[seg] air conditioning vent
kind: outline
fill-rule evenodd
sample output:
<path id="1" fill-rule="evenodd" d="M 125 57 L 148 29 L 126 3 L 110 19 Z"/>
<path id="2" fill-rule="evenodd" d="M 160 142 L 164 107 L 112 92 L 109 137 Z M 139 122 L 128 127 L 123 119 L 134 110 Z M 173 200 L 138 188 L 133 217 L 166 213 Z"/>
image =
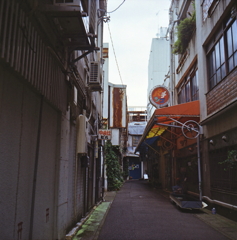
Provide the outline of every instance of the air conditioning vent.
<path id="1" fill-rule="evenodd" d="M 102 78 L 100 74 L 100 66 L 99 62 L 95 61 L 91 61 L 90 64 L 90 70 L 88 82 L 88 87 L 89 87 L 91 91 L 101 91 L 102 89 Z"/>
<path id="2" fill-rule="evenodd" d="M 90 62 L 90 71 L 89 84 L 96 84 L 100 83 L 99 78 L 99 63 L 97 62 Z"/>
<path id="3" fill-rule="evenodd" d="M 59 5 L 64 6 L 79 6 L 80 4 L 80 0 L 54 0 L 54 5 L 58 5 L 61 6 Z"/>

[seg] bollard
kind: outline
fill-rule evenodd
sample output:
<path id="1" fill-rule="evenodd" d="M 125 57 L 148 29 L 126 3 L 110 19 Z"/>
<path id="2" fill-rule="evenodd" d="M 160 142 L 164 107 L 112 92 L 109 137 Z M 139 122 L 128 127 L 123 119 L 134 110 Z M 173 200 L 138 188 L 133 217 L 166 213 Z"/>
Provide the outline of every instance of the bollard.
<path id="1" fill-rule="evenodd" d="M 212 214 L 216 214 L 216 209 L 214 208 L 212 208 Z"/>

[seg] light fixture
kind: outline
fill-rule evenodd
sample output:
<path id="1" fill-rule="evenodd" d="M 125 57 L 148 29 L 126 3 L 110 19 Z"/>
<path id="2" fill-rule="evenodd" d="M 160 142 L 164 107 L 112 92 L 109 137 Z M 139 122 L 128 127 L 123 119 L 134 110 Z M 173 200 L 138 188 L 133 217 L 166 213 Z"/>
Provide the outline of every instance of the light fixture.
<path id="1" fill-rule="evenodd" d="M 211 139 L 209 142 L 210 144 L 214 146 L 214 141 Z"/>
<path id="2" fill-rule="evenodd" d="M 222 138 L 223 141 L 226 142 L 228 141 L 228 139 L 226 135 L 223 135 Z"/>

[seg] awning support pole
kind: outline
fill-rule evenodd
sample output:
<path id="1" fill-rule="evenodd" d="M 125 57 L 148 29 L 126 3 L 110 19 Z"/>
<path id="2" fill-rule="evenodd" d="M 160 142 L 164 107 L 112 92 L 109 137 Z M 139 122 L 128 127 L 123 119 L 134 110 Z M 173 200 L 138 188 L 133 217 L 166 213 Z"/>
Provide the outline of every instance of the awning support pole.
<path id="1" fill-rule="evenodd" d="M 154 151 L 160 155 L 160 153 L 156 150 L 150 146 L 150 145 L 145 142 L 144 143 Z"/>

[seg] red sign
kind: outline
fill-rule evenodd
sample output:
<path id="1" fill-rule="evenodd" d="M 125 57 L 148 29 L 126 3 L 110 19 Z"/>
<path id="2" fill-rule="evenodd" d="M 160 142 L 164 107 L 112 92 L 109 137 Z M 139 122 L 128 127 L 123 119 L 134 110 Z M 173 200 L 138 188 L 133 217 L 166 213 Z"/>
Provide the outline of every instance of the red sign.
<path id="1" fill-rule="evenodd" d="M 98 137 L 99 139 L 104 140 L 110 140 L 111 138 L 111 130 L 99 129 L 98 134 L 99 132 Z"/>
<path id="2" fill-rule="evenodd" d="M 151 103 L 152 104 L 156 107 L 161 107 L 167 105 L 167 102 L 168 104 L 170 98 L 170 94 L 167 88 L 163 86 L 155 86 L 150 92 L 149 98 Z"/>

